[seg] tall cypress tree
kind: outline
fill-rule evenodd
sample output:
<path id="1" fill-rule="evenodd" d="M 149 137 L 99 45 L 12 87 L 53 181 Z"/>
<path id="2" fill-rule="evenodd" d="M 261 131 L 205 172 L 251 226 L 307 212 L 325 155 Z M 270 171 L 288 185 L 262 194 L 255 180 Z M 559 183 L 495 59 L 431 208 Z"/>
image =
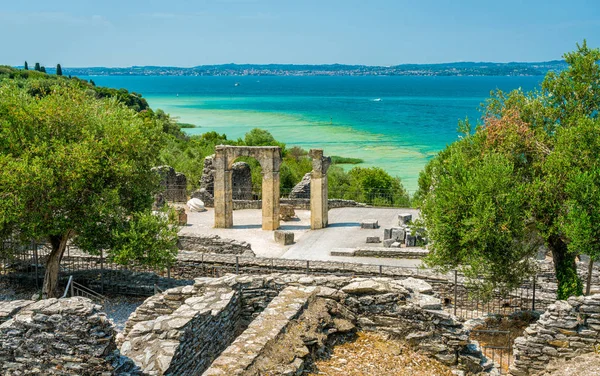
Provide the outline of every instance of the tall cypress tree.
<path id="1" fill-rule="evenodd" d="M 41 66 L 40 71 L 44 73 L 46 73 L 46 70 L 44 66 Z"/>
<path id="2" fill-rule="evenodd" d="M 34 70 L 37 71 L 41 71 L 40 66 L 40 64 L 36 62 L 35 65 Z"/>
<path id="3" fill-rule="evenodd" d="M 24 66 L 24 70 L 28 70 L 29 68 L 28 69 L 28 65 L 27 61 L 25 61 Z"/>
<path id="4" fill-rule="evenodd" d="M 56 71 L 56 75 L 58 76 L 62 76 L 62 69 L 60 64 L 57 64 Z"/>

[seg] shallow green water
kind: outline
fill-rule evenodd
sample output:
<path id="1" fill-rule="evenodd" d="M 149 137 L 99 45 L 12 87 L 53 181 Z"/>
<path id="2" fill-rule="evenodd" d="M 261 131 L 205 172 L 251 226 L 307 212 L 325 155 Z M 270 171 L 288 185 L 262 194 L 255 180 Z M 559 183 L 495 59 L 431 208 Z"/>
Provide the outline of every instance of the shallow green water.
<path id="1" fill-rule="evenodd" d="M 412 192 L 417 188 L 418 173 L 435 154 L 457 138 L 456 128 L 459 119 L 469 118 L 476 121 L 480 116 L 479 106 L 494 89 L 511 90 L 520 87 L 528 91 L 541 82 L 541 77 L 201 77 L 99 76 L 92 79 L 99 85 L 126 89 L 143 94 L 153 108 L 160 108 L 177 117 L 183 122 L 196 124 L 201 128 L 185 129 L 191 135 L 213 130 L 226 134 L 231 140 L 242 136 L 251 129 L 257 127 L 269 130 L 277 139 L 291 146 L 296 145 L 306 149 L 323 148 L 326 154 L 361 158 L 365 160 L 364 166 L 378 166 L 401 178 L 406 188 Z"/>

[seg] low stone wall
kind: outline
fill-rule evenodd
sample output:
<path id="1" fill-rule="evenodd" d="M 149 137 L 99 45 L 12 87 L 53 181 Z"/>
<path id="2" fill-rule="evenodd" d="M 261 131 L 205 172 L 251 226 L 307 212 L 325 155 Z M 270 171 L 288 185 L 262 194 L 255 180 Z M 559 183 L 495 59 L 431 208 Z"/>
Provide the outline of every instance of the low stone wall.
<path id="1" fill-rule="evenodd" d="M 0 326 L 0 372 L 4 375 L 99 375 L 124 374 L 118 372 L 128 372 L 132 375 L 136 375 L 131 362 L 120 363 L 122 358 L 113 352 L 116 348 L 114 337 L 114 327 L 104 313 L 100 311 L 100 306 L 94 304 L 88 299 L 79 297 L 64 299 L 50 299 L 38 301 L 18 301 L 0 302 L 0 310 L 3 322 Z"/>
<path id="2" fill-rule="evenodd" d="M 234 210 L 251 209 L 262 209 L 262 200 L 233 200 L 233 206 Z M 365 207 L 366 205 L 352 200 L 334 199 L 328 199 L 328 205 L 329 209 L 347 207 Z M 280 204 L 285 204 L 293 206 L 296 209 L 310 210 L 310 199 L 306 199 L 298 198 L 294 199 L 288 198 L 280 198 Z"/>
<path id="3" fill-rule="evenodd" d="M 429 251 L 421 248 L 394 248 L 372 247 L 361 247 L 359 248 L 335 248 L 330 251 L 330 255 L 335 256 L 358 257 L 381 257 L 390 258 L 413 259 L 419 259 L 428 255 Z"/>
<path id="4" fill-rule="evenodd" d="M 595 351 L 595 346 L 600 344 L 600 294 L 583 297 L 572 297 L 565 301 L 557 301 L 549 306 L 545 313 L 541 315 L 539 320 L 525 329 L 524 335 L 514 340 L 514 360 L 510 370 L 510 374 L 517 376 L 542 374 L 550 361 L 557 358 L 570 359 L 578 355 Z"/>
<path id="5" fill-rule="evenodd" d="M 163 305 L 168 308 L 154 308 L 154 312 L 148 312 L 149 304 L 144 303 L 144 309 L 150 320 L 138 321 L 142 315 L 137 311 L 133 314 L 137 322 L 129 329 L 121 346 L 121 353 L 130 358 L 148 375 L 197 375 L 202 373 L 219 353 L 229 345 L 235 336 L 240 309 L 238 292 L 223 284 L 218 283 L 201 289 L 196 289 L 196 294 L 202 289 L 202 295 L 186 298 L 180 306 L 182 298 L 195 291 L 192 286 L 170 290 L 160 295 L 164 298 Z M 175 301 L 172 306 L 164 301 Z M 180 305 L 171 312 L 175 305 Z M 178 291 L 182 296 L 177 296 Z M 162 311 L 166 314 L 159 315 Z M 188 292 L 184 293 L 185 288 Z"/>
<path id="6" fill-rule="evenodd" d="M 217 235 L 178 235 L 178 248 L 184 250 L 206 253 L 223 254 L 232 254 L 248 256 L 255 256 L 250 244 L 246 242 L 229 239 L 224 239 Z"/>

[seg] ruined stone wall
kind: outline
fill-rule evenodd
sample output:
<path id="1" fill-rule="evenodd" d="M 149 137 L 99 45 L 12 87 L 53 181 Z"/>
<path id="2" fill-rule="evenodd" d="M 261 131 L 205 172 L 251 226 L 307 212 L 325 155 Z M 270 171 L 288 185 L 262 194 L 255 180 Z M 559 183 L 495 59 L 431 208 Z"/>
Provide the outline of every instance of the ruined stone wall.
<path id="1" fill-rule="evenodd" d="M 275 298 L 271 301 L 267 309 L 251 322 L 246 330 L 224 351 L 220 355 L 212 364 L 210 368 L 203 374 L 207 376 L 215 376 L 219 375 L 228 376 L 254 374 L 248 371 L 260 358 L 268 344 L 276 340 L 284 333 L 294 319 L 298 318 L 307 306 L 315 299 L 315 287 L 287 287 Z M 283 372 L 272 373 L 263 369 L 261 374 L 283 374 Z M 288 364 L 283 363 L 278 365 L 284 369 Z"/>
<path id="2" fill-rule="evenodd" d="M 549 307 L 537 322 L 526 328 L 523 336 L 514 340 L 514 359 L 509 373 L 516 376 L 533 375 L 542 373 L 550 361 L 554 359 L 570 359 L 578 355 L 595 351 L 595 346 L 600 344 L 600 294 L 583 297 L 572 297 L 565 301 L 557 301 Z"/>
<path id="3" fill-rule="evenodd" d="M 4 375 L 89 375 L 112 374 L 118 370 L 132 374 L 139 374 L 133 370 L 131 362 L 119 365 L 120 357 L 113 352 L 116 348 L 114 337 L 115 333 L 113 326 L 104 313 L 100 311 L 101 307 L 82 297 L 74 297 L 66 299 L 50 299 L 38 301 L 24 301 L 0 302 L 0 316 L 4 322 L 0 326 L 0 373 Z"/>
<path id="4" fill-rule="evenodd" d="M 281 342 L 281 335 L 293 333 L 292 326 L 300 320 L 301 314 L 313 305 L 313 294 L 330 305 L 326 311 L 339 313 L 347 321 L 339 325 L 334 324 L 318 326 L 313 335 L 302 334 L 303 340 L 286 355 L 289 361 L 282 365 L 300 370 L 309 354 L 323 347 L 329 335 L 341 330 L 352 330 L 355 324 L 361 329 L 384 331 L 401 338 L 445 364 L 471 372 L 491 371 L 494 367 L 481 353 L 477 345 L 469 343 L 467 330 L 452 316 L 442 311 L 440 300 L 430 295 L 432 288 L 426 282 L 414 279 L 396 280 L 389 278 L 356 278 L 348 276 L 319 276 L 273 274 L 269 275 L 229 275 L 219 278 L 198 278 L 192 286 L 165 292 L 158 297 L 149 298 L 132 316 L 126 328 L 122 351 L 133 358 L 143 369 L 147 370 L 149 358 L 157 368 L 160 362 L 163 370 L 172 369 L 175 360 L 187 366 L 178 366 L 177 373 L 186 375 L 191 366 L 197 372 L 215 358 L 222 357 L 207 375 L 240 374 L 241 370 L 256 370 L 248 374 L 264 374 L 266 365 L 275 363 L 261 360 L 281 356 L 281 351 L 273 352 L 268 349 L 281 348 L 280 343 L 293 343 L 294 337 Z M 206 313 L 213 304 L 212 317 L 202 319 L 202 323 L 211 323 L 210 330 L 216 330 L 226 339 L 217 346 L 203 342 L 215 340 L 196 335 L 191 343 L 184 334 L 202 325 L 180 313 L 189 311 L 191 306 L 204 301 Z M 194 348 L 195 353 L 202 353 L 202 366 L 188 362 L 188 355 L 175 356 L 175 349 L 164 355 L 164 348 Z M 234 328 L 243 329 L 249 324 L 242 337 L 225 350 L 226 340 L 233 340 Z M 233 310 L 223 301 L 237 299 L 238 309 Z M 209 299 L 206 295 L 217 287 L 223 290 Z M 247 356 L 232 356 L 240 352 L 241 345 Z M 176 322 L 175 335 L 169 332 L 174 326 Z M 143 350 L 144 346 L 154 348 L 152 351 Z M 225 291 L 235 292 L 230 298 Z M 184 296 L 176 299 L 178 293 Z M 130 351 L 137 347 L 135 354 Z M 139 321 L 145 317 L 149 321 Z M 307 351 L 297 351 L 306 347 Z M 290 285 L 295 288 L 286 290 Z"/>
<path id="5" fill-rule="evenodd" d="M 206 253 L 221 254 L 232 254 L 248 256 L 254 256 L 254 254 L 249 243 L 230 239 L 224 239 L 217 235 L 178 235 L 178 248 L 183 250 Z"/>
<path id="6" fill-rule="evenodd" d="M 187 178 L 183 173 L 179 173 L 174 170 L 174 168 L 164 165 L 166 166 L 159 166 L 152 169 L 160 175 L 161 179 L 160 184 L 163 190 L 162 196 L 166 201 L 173 202 L 187 202 Z"/>
<path id="7" fill-rule="evenodd" d="M 120 347 L 121 353 L 131 359 L 148 375 L 199 375 L 211 364 L 215 357 L 233 341 L 238 323 L 238 316 L 240 312 L 239 292 L 216 280 L 212 285 L 199 287 L 196 291 L 202 290 L 202 294 L 187 298 L 175 309 L 169 313 L 181 300 L 169 307 L 161 314 L 155 309 L 154 313 L 146 312 L 150 320 L 137 322 L 128 330 Z M 161 295 L 168 301 L 176 295 L 174 290 Z M 145 303 L 143 308 L 148 309 L 150 305 Z M 193 293 L 193 287 L 188 291 Z M 140 318 L 136 311 L 135 315 Z"/>

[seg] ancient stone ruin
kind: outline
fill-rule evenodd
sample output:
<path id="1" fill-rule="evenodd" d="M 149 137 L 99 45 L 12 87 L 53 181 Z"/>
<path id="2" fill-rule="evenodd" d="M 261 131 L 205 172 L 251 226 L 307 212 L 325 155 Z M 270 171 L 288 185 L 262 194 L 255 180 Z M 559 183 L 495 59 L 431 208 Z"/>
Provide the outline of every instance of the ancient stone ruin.
<path id="1" fill-rule="evenodd" d="M 565 301 L 558 301 L 550 306 L 537 322 L 526 328 L 522 337 L 518 337 L 514 342 L 514 360 L 509 372 L 515 376 L 535 375 L 544 373 L 550 361 L 558 359 L 564 359 L 568 360 L 582 354 L 596 352 L 600 343 L 600 294 L 590 296 L 580 297 L 572 297 Z"/>
<path id="2" fill-rule="evenodd" d="M 125 374 L 136 375 L 134 362 L 121 357 L 116 349 L 114 326 L 100 309 L 101 307 L 84 298 L 75 297 L 66 299 L 49 299 L 36 302 L 24 300 L 0 302 L 0 374 L 7 375 L 99 375 Z"/>
<path id="3" fill-rule="evenodd" d="M 474 373 L 494 371 L 493 364 L 483 356 L 476 345 L 469 342 L 468 333 L 454 317 L 442 311 L 439 300 L 429 295 L 431 288 L 426 282 L 415 280 L 396 280 L 385 278 L 321 277 L 273 274 L 250 276 L 229 275 L 219 278 L 197 278 L 193 286 L 177 287 L 150 298 L 131 315 L 121 339 L 121 353 L 135 362 L 144 373 L 151 375 L 173 374 L 182 375 L 294 375 L 309 367 L 313 358 L 337 336 L 345 336 L 358 330 L 377 330 L 404 339 L 415 348 L 428 354 L 446 365 Z"/>
<path id="4" fill-rule="evenodd" d="M 182 173 L 176 172 L 172 167 L 164 165 L 153 168 L 152 170 L 158 173 L 161 178 L 160 184 L 163 191 L 160 195 L 163 196 L 157 198 L 157 206 L 161 206 L 158 203 L 161 199 L 170 202 L 187 202 L 187 177 Z"/>
<path id="5" fill-rule="evenodd" d="M 201 191 L 195 192 L 193 196 L 202 199 L 202 197 L 212 193 L 214 198 L 215 218 L 215 228 L 229 228 L 233 227 L 234 192 L 240 193 L 252 191 L 246 186 L 251 185 L 251 179 L 244 173 L 238 172 L 239 179 L 233 179 L 234 171 L 246 171 L 244 165 L 233 163 L 240 157 L 254 157 L 261 166 L 263 178 L 261 207 L 262 211 L 262 230 L 275 230 L 279 228 L 280 222 L 280 184 L 279 169 L 282 161 L 280 148 L 273 146 L 248 147 L 219 145 L 215 149 L 215 157 L 205 160 L 206 177 L 202 177 Z M 327 171 L 331 163 L 331 158 L 323 156 L 323 151 L 319 149 L 311 149 L 309 154 L 312 159 L 313 169 L 311 173 L 310 207 L 311 211 L 311 229 L 320 229 L 326 227 L 328 223 L 328 202 Z M 212 182 L 214 188 L 211 193 L 208 188 Z"/>

